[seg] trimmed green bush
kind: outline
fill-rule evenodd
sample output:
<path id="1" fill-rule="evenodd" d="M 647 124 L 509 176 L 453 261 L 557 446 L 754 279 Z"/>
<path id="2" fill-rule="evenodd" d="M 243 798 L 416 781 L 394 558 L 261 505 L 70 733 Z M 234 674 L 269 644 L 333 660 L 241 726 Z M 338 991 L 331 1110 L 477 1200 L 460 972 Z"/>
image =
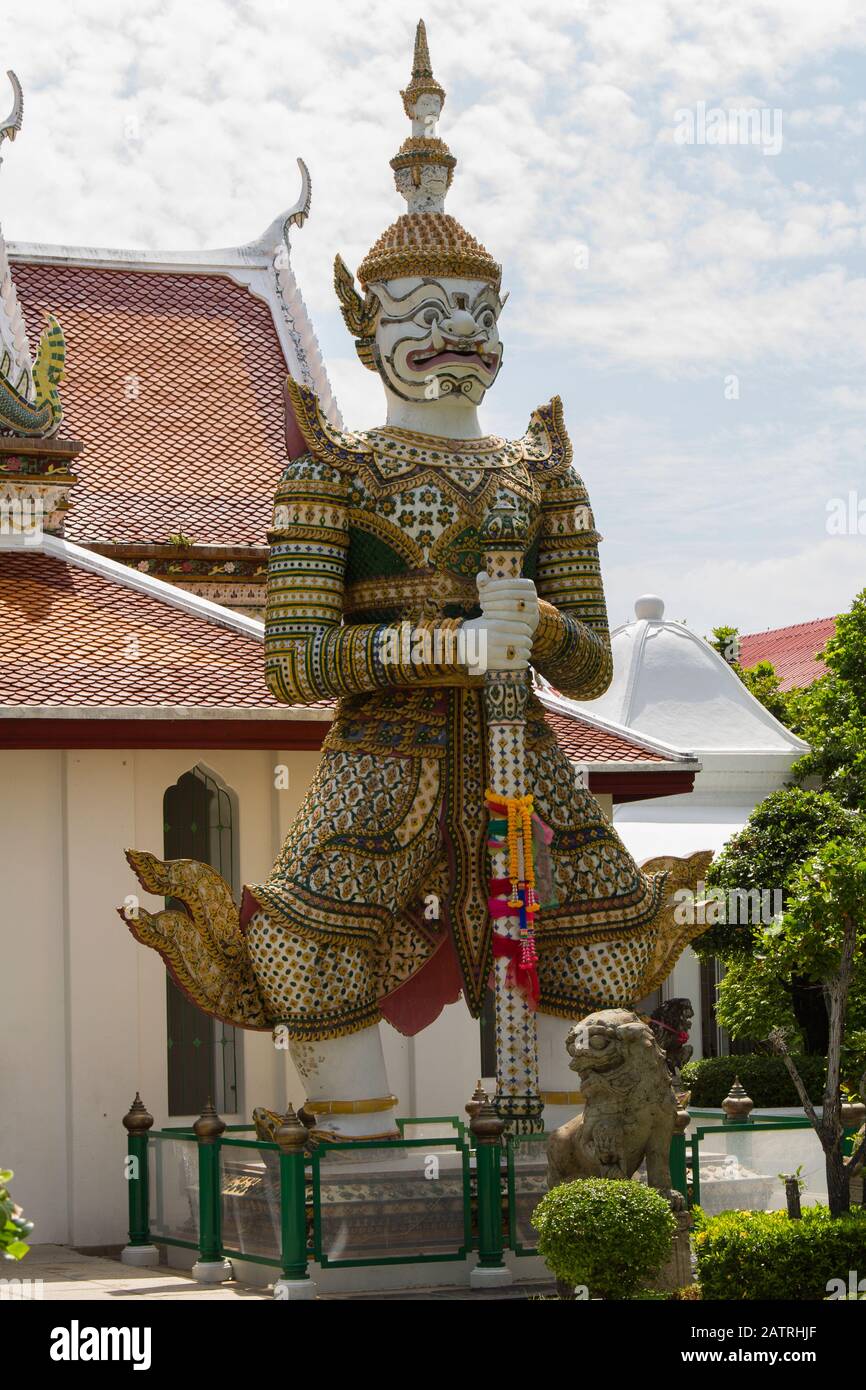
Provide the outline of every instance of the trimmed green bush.
<path id="1" fill-rule="evenodd" d="M 532 1222 L 539 1233 L 538 1250 L 556 1278 L 572 1286 L 586 1285 L 592 1297 L 619 1299 L 633 1295 L 642 1283 L 656 1274 L 670 1256 L 676 1223 L 666 1199 L 653 1189 L 633 1180 L 583 1179 L 557 1186 L 545 1195 L 533 1213 Z"/>
<path id="2" fill-rule="evenodd" d="M 800 1106 L 801 1102 L 781 1057 L 765 1054 L 748 1054 L 743 1056 L 710 1058 L 689 1062 L 682 1070 L 683 1083 L 691 1092 L 690 1106 L 697 1108 L 720 1107 L 737 1075 L 757 1108 Z M 826 1076 L 826 1059 L 819 1056 L 794 1056 L 794 1061 L 813 1103 L 821 1104 Z"/>
<path id="3" fill-rule="evenodd" d="M 866 1276 L 866 1214 L 861 1210 L 833 1219 L 825 1206 L 804 1207 L 802 1220 L 790 1220 L 785 1212 L 730 1211 L 710 1218 L 696 1211 L 695 1247 L 697 1252 L 698 1276 L 703 1300 L 826 1300 L 829 1280 L 840 1278 L 847 1284 L 850 1271 L 859 1271 L 860 1277 Z"/>

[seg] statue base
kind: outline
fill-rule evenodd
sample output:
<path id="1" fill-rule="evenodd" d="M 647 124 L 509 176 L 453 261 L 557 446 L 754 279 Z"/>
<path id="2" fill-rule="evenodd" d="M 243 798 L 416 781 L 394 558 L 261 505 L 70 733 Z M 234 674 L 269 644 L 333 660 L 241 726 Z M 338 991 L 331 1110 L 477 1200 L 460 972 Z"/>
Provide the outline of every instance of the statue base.
<path id="1" fill-rule="evenodd" d="M 646 1289 L 658 1292 L 670 1293 L 687 1286 L 695 1282 L 691 1264 L 691 1248 L 689 1235 L 691 1223 L 689 1211 L 673 1211 L 677 1227 L 673 1240 L 672 1249 L 668 1260 L 655 1278 L 646 1284 Z"/>
<path id="2" fill-rule="evenodd" d="M 278 1279 L 273 1286 L 273 1298 L 277 1301 L 308 1301 L 315 1300 L 317 1296 L 317 1287 L 313 1279 L 298 1280 Z"/>
<path id="3" fill-rule="evenodd" d="M 227 1259 L 214 1261 L 197 1261 L 192 1268 L 192 1275 L 197 1282 L 205 1284 L 220 1284 L 234 1278 L 232 1263 Z"/>
<path id="4" fill-rule="evenodd" d="M 148 1244 L 135 1246 L 127 1245 L 121 1252 L 120 1258 L 122 1263 L 135 1267 L 150 1267 L 158 1265 L 160 1261 L 159 1251 L 155 1245 Z"/>
<path id="5" fill-rule="evenodd" d="M 514 1283 L 514 1276 L 512 1270 L 504 1266 L 498 1267 L 488 1267 L 479 1265 L 471 1270 L 469 1279 L 470 1289 L 478 1291 L 509 1286 Z"/>

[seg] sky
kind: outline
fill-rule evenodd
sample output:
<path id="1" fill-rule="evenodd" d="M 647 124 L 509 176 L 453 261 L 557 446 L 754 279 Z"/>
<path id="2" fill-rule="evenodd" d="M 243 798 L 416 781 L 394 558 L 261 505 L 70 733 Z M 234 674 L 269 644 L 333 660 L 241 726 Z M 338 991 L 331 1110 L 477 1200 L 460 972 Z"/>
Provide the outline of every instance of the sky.
<path id="1" fill-rule="evenodd" d="M 749 632 L 841 612 L 866 582 L 866 6 L 859 0 L 746 0 L 706 6 L 690 0 L 509 0 L 484 8 L 438 0 L 424 12 L 435 74 L 448 93 L 439 131 L 459 160 L 446 208 L 503 263 L 505 365 L 481 412 L 487 432 L 519 437 L 534 407 L 558 393 L 604 540 L 602 558 L 611 622 L 627 622 L 639 593 L 659 593 L 668 613 L 703 634 L 721 623 Z M 408 79 L 418 5 L 396 0 L 243 0 L 44 1 L 0 16 L 0 70 L 15 69 L 25 89 L 25 124 L 16 145 L 3 144 L 0 219 L 8 240 L 171 250 L 238 245 L 254 239 L 298 196 L 297 154 L 305 157 L 314 184 L 310 219 L 292 234 L 292 259 L 347 426 L 369 428 L 384 419 L 380 384 L 356 361 L 330 283 L 335 251 L 353 268 L 402 208 L 387 162 L 409 131 L 398 92 Z"/>

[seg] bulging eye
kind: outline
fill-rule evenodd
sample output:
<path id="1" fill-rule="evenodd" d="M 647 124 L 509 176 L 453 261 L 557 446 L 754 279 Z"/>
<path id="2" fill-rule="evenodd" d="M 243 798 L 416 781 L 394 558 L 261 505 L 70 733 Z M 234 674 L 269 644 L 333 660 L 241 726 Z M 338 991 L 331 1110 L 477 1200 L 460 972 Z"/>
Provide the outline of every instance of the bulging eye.
<path id="1" fill-rule="evenodd" d="M 419 321 L 427 326 L 431 326 L 441 321 L 443 314 L 442 310 L 434 306 L 430 306 L 422 310 L 419 316 Z"/>
<path id="2" fill-rule="evenodd" d="M 482 327 L 486 329 L 490 329 L 494 327 L 496 323 L 496 318 L 492 310 L 487 309 L 482 312 L 479 318 L 479 322 Z"/>

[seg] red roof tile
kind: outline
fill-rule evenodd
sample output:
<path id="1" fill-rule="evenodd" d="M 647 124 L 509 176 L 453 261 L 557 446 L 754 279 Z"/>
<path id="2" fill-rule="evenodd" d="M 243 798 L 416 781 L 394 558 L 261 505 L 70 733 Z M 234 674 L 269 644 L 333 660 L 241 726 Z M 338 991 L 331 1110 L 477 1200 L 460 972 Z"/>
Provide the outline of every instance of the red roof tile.
<path id="1" fill-rule="evenodd" d="M 771 662 L 779 679 L 781 689 L 787 691 L 806 687 L 827 672 L 827 666 L 816 656 L 835 633 L 836 617 L 831 617 L 768 631 L 742 636 L 740 640 L 739 657 L 741 666 L 748 668 L 763 660 Z"/>
<path id="2" fill-rule="evenodd" d="M 264 683 L 261 642 L 78 567 L 34 552 L 0 552 L 0 704 L 24 706 L 91 706 L 97 709 L 121 705 L 278 706 Z"/>
<path id="3" fill-rule="evenodd" d="M 14 277 L 34 344 L 46 311 L 58 317 L 67 338 L 67 376 L 61 391 L 66 417 L 62 431 L 84 442 L 65 533 L 73 541 L 162 542 L 179 530 L 199 544 L 264 544 L 273 494 L 285 460 L 282 388 L 287 368 L 269 307 L 224 275 L 151 272 L 15 262 Z"/>
<path id="4" fill-rule="evenodd" d="M 600 729 L 578 718 L 546 710 L 546 719 L 556 733 L 559 743 L 571 759 L 580 762 L 650 762 L 665 763 L 669 761 L 665 756 L 617 734 Z"/>
<path id="5" fill-rule="evenodd" d="M 26 708 L 79 705 L 97 710 L 125 706 L 279 707 L 263 681 L 262 642 L 83 568 L 33 551 L 0 552 L 0 705 Z M 569 757 L 580 762 L 665 763 L 665 757 L 623 737 L 597 728 L 582 719 L 547 710 L 546 717 Z M 315 702 L 318 709 L 331 708 L 332 701 Z"/>

